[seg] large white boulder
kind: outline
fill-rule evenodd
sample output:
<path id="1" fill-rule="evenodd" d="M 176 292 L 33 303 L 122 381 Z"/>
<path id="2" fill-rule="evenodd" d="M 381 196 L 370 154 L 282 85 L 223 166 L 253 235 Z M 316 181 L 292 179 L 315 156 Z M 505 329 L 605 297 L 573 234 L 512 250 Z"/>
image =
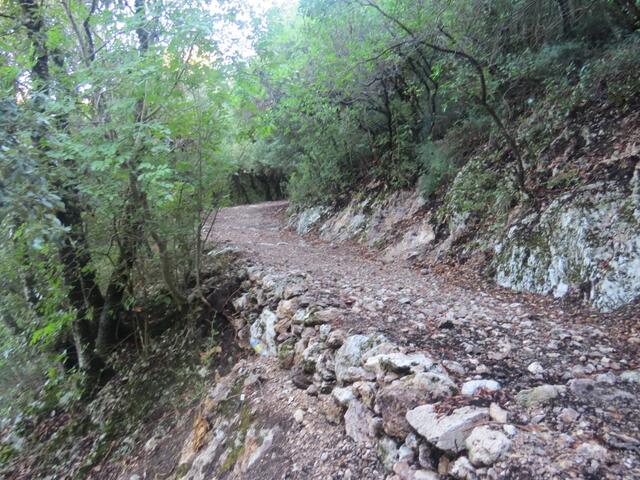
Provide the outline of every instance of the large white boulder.
<path id="1" fill-rule="evenodd" d="M 429 404 L 420 406 L 407 412 L 406 417 L 409 424 L 423 437 L 430 443 L 442 450 L 452 453 L 458 453 L 465 449 L 465 440 L 476 426 L 489 420 L 489 414 L 488 409 L 469 406 L 462 407 L 455 410 L 449 415 L 439 414 L 435 409 L 434 405 Z"/>

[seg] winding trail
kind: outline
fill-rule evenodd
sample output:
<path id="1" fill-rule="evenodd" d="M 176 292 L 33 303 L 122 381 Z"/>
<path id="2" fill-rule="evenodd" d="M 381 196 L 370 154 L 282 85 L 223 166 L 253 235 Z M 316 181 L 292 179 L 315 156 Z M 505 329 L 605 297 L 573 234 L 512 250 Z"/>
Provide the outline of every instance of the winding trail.
<path id="1" fill-rule="evenodd" d="M 358 245 L 325 243 L 313 236 L 301 237 L 285 227 L 286 202 L 273 202 L 224 209 L 218 215 L 212 236 L 213 241 L 233 246 L 245 252 L 251 261 L 267 272 L 279 274 L 304 274 L 310 287 L 309 293 L 317 304 L 339 307 L 348 311 L 340 326 L 349 333 L 382 332 L 394 341 L 412 350 L 425 350 L 441 360 L 453 376 L 461 382 L 474 378 L 490 378 L 498 381 L 507 402 L 521 390 L 543 384 L 566 384 L 575 378 L 609 378 L 612 391 L 622 384 L 625 392 L 629 392 L 635 400 L 603 405 L 600 398 L 581 398 L 577 393 L 560 406 L 575 408 L 581 415 L 581 423 L 559 426 L 555 417 L 517 418 L 522 423 L 543 422 L 544 428 L 573 435 L 578 441 L 593 437 L 602 443 L 613 434 L 636 439 L 640 425 L 639 384 L 619 381 L 620 372 L 640 368 L 640 307 L 635 305 L 611 314 L 603 314 L 580 306 L 565 304 L 546 297 L 512 292 L 494 286 L 472 273 L 460 269 L 442 273 L 413 269 L 398 263 L 386 264 L 376 259 L 375 254 Z M 558 444 L 555 439 L 538 446 L 538 456 L 533 460 L 535 448 L 531 447 L 521 463 L 534 471 L 537 463 L 545 464 L 550 458 L 560 458 L 567 447 Z M 602 473 L 604 478 L 621 478 L 619 468 Z M 630 452 L 624 448 L 617 448 L 620 461 Z M 638 460 L 636 452 L 631 458 L 637 470 Z M 636 470 L 628 478 L 640 478 L 640 472 Z"/>

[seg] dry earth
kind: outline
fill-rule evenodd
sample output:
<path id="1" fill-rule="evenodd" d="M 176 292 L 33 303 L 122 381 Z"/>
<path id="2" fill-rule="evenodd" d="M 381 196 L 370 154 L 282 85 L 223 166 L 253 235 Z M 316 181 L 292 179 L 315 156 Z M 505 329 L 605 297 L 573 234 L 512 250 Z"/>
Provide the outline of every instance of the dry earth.
<path id="1" fill-rule="evenodd" d="M 278 319 L 278 350 L 290 339 L 296 344 L 294 369 L 283 368 L 282 358 L 256 355 L 249 349 L 226 376 L 218 379 L 204 401 L 181 418 L 180 427 L 154 436 L 137 457 L 103 470 L 100 479 L 182 478 L 186 480 L 235 479 L 341 479 L 432 480 L 440 478 L 479 479 L 640 479 L 640 376 L 638 351 L 640 340 L 638 304 L 605 316 L 579 305 L 558 302 L 546 297 L 516 293 L 496 287 L 468 269 L 443 267 L 433 271 L 380 262 L 375 253 L 356 245 L 324 243 L 312 235 L 303 238 L 286 228 L 286 201 L 227 208 L 219 213 L 211 236 L 218 252 L 229 246 L 242 252 L 250 268 L 243 295 L 233 300 L 234 312 L 228 318 L 246 332 L 238 343 L 247 345 L 249 327 L 258 323 L 265 311 Z M 334 389 L 335 381 L 326 388 L 317 380 L 327 358 L 337 377 L 339 354 L 356 334 L 384 335 L 405 361 L 412 352 L 430 357 L 438 365 L 415 375 L 443 376 L 456 387 L 436 403 L 436 417 L 446 420 L 464 408 L 501 407 L 467 430 L 497 436 L 497 442 L 483 436 L 474 457 L 468 446 L 457 452 L 442 448 L 411 423 L 420 434 L 394 435 L 388 431 L 404 421 L 407 402 L 416 401 L 401 383 L 412 377 L 396 371 L 352 384 Z M 327 324 L 302 327 L 284 309 L 304 307 L 333 313 Z M 482 388 L 470 394 L 463 394 L 469 380 L 496 381 L 499 389 Z M 305 375 L 300 368 L 315 348 L 316 375 Z M 383 392 L 395 389 L 397 403 L 385 406 Z M 354 395 L 340 406 L 340 395 Z M 334 333 L 343 347 L 331 345 Z M 433 419 L 418 428 L 432 429 Z"/>
<path id="2" fill-rule="evenodd" d="M 379 262 L 374 254 L 354 245 L 322 243 L 312 236 L 303 238 L 284 228 L 286 201 L 228 208 L 219 213 L 212 238 L 246 252 L 253 265 L 271 275 L 306 275 L 307 294 L 317 305 L 338 307 L 347 313 L 331 326 L 351 334 L 380 332 L 409 351 L 426 352 L 443 365 L 459 385 L 471 379 L 490 379 L 501 383 L 499 392 L 484 392 L 479 398 L 452 398 L 452 406 L 498 403 L 509 411 L 509 422 L 518 429 L 507 459 L 493 468 L 478 469 L 479 477 L 524 478 L 640 478 L 639 440 L 640 414 L 638 372 L 630 372 L 639 368 L 640 310 L 637 305 L 606 315 L 575 305 L 560 303 L 545 297 L 515 293 L 491 286 L 471 272 L 460 270 L 442 270 L 438 273 Z M 269 465 L 279 464 L 278 474 L 272 469 L 255 472 L 257 478 L 385 478 L 369 447 L 362 449 L 345 436 L 344 427 L 331 426 L 317 412 L 321 403 L 297 390 L 281 371 L 262 366 L 272 373 L 264 378 L 276 387 L 271 395 L 262 395 L 264 407 L 279 405 L 289 420 L 281 425 L 287 445 L 279 445 L 269 457 Z M 546 384 L 564 386 L 560 396 L 526 408 L 515 397 L 521 391 Z M 297 408 L 307 412 L 301 425 L 290 419 Z"/>

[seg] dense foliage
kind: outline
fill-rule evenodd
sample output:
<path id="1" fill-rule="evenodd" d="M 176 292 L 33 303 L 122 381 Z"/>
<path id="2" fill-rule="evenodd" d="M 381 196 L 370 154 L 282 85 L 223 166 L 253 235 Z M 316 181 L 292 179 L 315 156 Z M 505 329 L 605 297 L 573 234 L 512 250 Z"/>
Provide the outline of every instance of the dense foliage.
<path id="1" fill-rule="evenodd" d="M 637 0 L 452 0 L 301 0 L 298 6 L 254 16 L 245 2 L 184 0 L 2 0 L 0 16 L 0 410 L 18 406 L 44 385 L 45 396 L 57 387 L 54 403 L 65 397 L 59 383 L 73 381 L 79 396 L 94 393 L 113 374 L 112 352 L 137 340 L 158 305 L 166 305 L 174 324 L 206 301 L 199 292 L 204 244 L 210 230 L 206 221 L 220 205 L 288 197 L 298 204 L 344 203 L 357 188 L 380 193 L 419 185 L 426 197 L 438 193 L 482 144 L 494 150 L 493 158 L 507 174 L 504 179 L 478 170 L 476 180 L 503 183 L 491 193 L 507 192 L 505 203 L 528 197 L 535 186 L 530 173 L 562 119 L 597 96 L 624 110 L 638 91 L 640 4 Z"/>
<path id="2" fill-rule="evenodd" d="M 542 107 L 546 99 L 553 98 L 565 113 L 608 85 L 608 95 L 625 99 L 638 89 L 633 73 L 638 65 L 638 2 L 540 0 L 536 1 L 428 1 L 368 0 L 330 1 L 302 0 L 298 13 L 275 18 L 256 46 L 258 54 L 243 74 L 258 81 L 260 94 L 249 102 L 261 107 L 250 119 L 246 151 L 254 152 L 244 162 L 254 168 L 270 167 L 290 172 L 289 195 L 298 203 L 326 203 L 349 196 L 355 184 L 385 190 L 413 186 L 419 179 L 425 193 L 430 194 L 468 159 L 471 151 L 490 139 L 503 154 L 501 161 L 508 166 L 515 188 L 527 194 L 527 170 L 534 166 L 538 145 L 517 128 L 519 121 Z M 625 91 L 622 95 L 614 93 L 617 87 Z M 546 125 L 548 135 L 555 126 Z"/>
<path id="3" fill-rule="evenodd" d="M 217 154 L 228 120 L 225 106 L 229 96 L 224 70 L 230 61 L 229 52 L 218 49 L 221 26 L 231 21 L 236 12 L 222 7 L 215 9 L 199 2 L 150 2 L 140 0 L 130 3 L 19 0 L 2 3 L 2 37 L 0 45 L 1 91 L 0 162 L 0 230 L 1 310 L 5 359 L 10 363 L 19 359 L 12 352 L 38 347 L 60 358 L 66 367 L 86 372 L 89 387 L 109 377 L 108 356 L 119 342 L 138 335 L 135 319 L 148 297 L 171 304 L 180 312 L 188 308 L 187 289 L 198 281 L 203 244 L 204 219 L 220 204 L 225 171 Z M 158 278 L 164 282 L 160 292 L 151 291 Z"/>

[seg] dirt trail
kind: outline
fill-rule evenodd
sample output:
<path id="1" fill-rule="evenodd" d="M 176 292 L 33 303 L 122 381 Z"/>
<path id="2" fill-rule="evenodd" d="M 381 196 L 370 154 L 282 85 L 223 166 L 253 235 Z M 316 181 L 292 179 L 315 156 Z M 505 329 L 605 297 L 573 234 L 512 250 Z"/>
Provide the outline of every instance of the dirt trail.
<path id="1" fill-rule="evenodd" d="M 303 272 L 311 275 L 316 294 L 352 308 L 347 327 L 359 332 L 374 328 L 390 335 L 398 342 L 424 347 L 442 346 L 447 357 L 459 360 L 471 353 L 476 357 L 505 350 L 505 342 L 510 341 L 512 352 L 519 352 L 523 362 L 544 361 L 545 356 L 551 364 L 575 364 L 593 348 L 592 359 L 605 356 L 614 364 L 620 362 L 623 368 L 638 368 L 637 356 L 640 333 L 640 308 L 636 305 L 612 314 L 602 314 L 587 308 L 565 305 L 543 296 L 517 293 L 494 287 L 463 271 L 445 275 L 416 270 L 397 263 L 385 264 L 362 247 L 348 244 L 328 244 L 311 236 L 304 238 L 285 228 L 284 217 L 288 202 L 270 202 L 260 204 L 227 208 L 220 212 L 212 236 L 215 240 L 227 243 L 247 252 L 252 261 L 277 273 Z M 567 338 L 583 337 L 573 343 L 573 349 L 564 341 L 558 344 L 549 340 Z M 481 343 L 471 352 L 465 341 L 467 335 Z M 444 334 L 452 322 L 457 335 Z"/>
<path id="2" fill-rule="evenodd" d="M 518 446 L 519 452 L 510 457 L 511 465 L 518 465 L 507 478 L 552 478 L 559 472 L 574 478 L 583 478 L 585 470 L 575 458 L 565 459 L 593 440 L 608 450 L 606 467 L 601 462 L 591 470 L 601 478 L 640 478 L 637 431 L 640 424 L 639 383 L 623 379 L 620 373 L 638 368 L 640 310 L 637 304 L 607 316 L 585 308 L 560 303 L 546 297 L 516 293 L 497 288 L 462 270 L 441 274 L 413 269 L 399 264 L 385 264 L 375 258 L 375 254 L 355 245 L 324 243 L 311 236 L 303 238 L 284 227 L 286 201 L 223 209 L 217 218 L 211 239 L 246 251 L 249 259 L 266 272 L 277 274 L 305 274 L 314 303 L 344 309 L 347 313 L 338 326 L 350 334 L 380 332 L 410 350 L 426 351 L 443 364 L 455 380 L 461 382 L 479 378 L 496 380 L 501 384 L 500 403 L 510 405 L 513 410 L 512 421 L 523 428 L 544 433 L 527 436 Z M 520 391 L 543 384 L 568 385 L 570 394 L 545 409 L 526 411 L 518 407 L 515 398 Z M 320 449 L 307 458 L 307 474 L 319 463 Z M 567 409 L 576 410 L 578 420 L 560 419 Z M 577 379 L 586 379 L 584 383 L 571 384 Z M 341 465 L 348 465 L 349 459 L 342 459 Z M 297 458 L 304 463 L 306 456 Z"/>

